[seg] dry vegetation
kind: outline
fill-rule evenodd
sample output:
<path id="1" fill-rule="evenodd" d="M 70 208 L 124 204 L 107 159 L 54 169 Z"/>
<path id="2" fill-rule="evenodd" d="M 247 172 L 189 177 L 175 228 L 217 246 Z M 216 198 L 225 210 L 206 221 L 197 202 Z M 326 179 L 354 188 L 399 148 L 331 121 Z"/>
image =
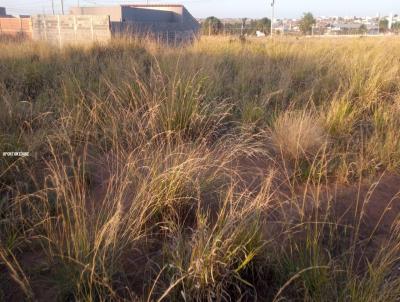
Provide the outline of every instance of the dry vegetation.
<path id="1" fill-rule="evenodd" d="M 342 40 L 291 39 L 244 42 L 211 37 L 184 49 L 168 49 L 145 42 L 116 41 L 106 47 L 53 49 L 41 44 L 3 42 L 0 46 L 0 151 L 29 151 L 31 156 L 23 158 L 0 157 L 0 301 L 276 301 L 397 301 L 400 297 L 399 229 L 400 150 L 400 40 L 387 38 Z"/>

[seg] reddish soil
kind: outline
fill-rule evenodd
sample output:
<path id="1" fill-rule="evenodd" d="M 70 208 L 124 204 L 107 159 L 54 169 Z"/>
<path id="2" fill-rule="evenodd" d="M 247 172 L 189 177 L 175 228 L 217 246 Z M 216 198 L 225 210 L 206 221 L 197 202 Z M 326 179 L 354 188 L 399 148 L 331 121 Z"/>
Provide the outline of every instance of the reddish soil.
<path id="1" fill-rule="evenodd" d="M 294 193 L 287 185 L 286 175 L 282 175 L 282 170 L 275 166 L 277 180 L 273 185 L 275 192 L 276 202 L 279 207 L 272 214 L 272 218 L 278 220 L 288 218 L 294 221 L 300 219 L 298 211 L 293 204 L 294 200 L 301 207 L 305 199 L 305 215 L 313 215 L 318 210 L 320 217 L 324 216 L 328 208 L 338 225 L 346 225 L 355 228 L 359 228 L 357 242 L 360 242 L 361 258 L 373 259 L 379 252 L 390 247 L 390 242 L 400 237 L 400 175 L 383 175 L 373 183 L 367 182 L 348 186 L 336 184 L 332 184 L 316 187 L 310 185 L 306 187 L 302 186 L 297 187 Z M 241 158 L 237 164 L 244 186 L 252 191 L 258 191 L 263 181 L 273 168 L 273 162 L 268 158 L 260 159 Z"/>
<path id="2" fill-rule="evenodd" d="M 365 240 L 368 245 L 368 254 L 374 254 L 385 248 L 392 236 L 400 235 L 398 231 L 400 220 L 400 176 L 394 175 L 382 176 L 376 183 L 371 185 L 365 184 L 360 185 L 359 188 L 349 187 L 338 187 L 336 190 L 336 195 L 333 203 L 336 214 L 340 219 L 339 222 L 348 223 L 354 222 L 355 218 L 360 222 L 359 240 Z"/>
<path id="3" fill-rule="evenodd" d="M 384 175 L 374 184 L 365 183 L 351 186 L 337 185 L 332 185 L 316 188 L 308 187 L 305 195 L 304 192 L 305 188 L 298 187 L 294 193 L 285 184 L 285 180 L 279 182 L 279 178 L 274 184 L 276 201 L 280 204 L 272 215 L 277 219 L 281 219 L 283 214 L 286 218 L 293 213 L 293 220 L 298 220 L 298 213 L 293 210 L 293 204 L 284 201 L 293 198 L 298 198 L 298 203 L 307 200 L 306 211 L 313 212 L 318 208 L 321 213 L 329 207 L 337 220 L 338 224 L 357 226 L 355 222 L 360 221 L 357 241 L 363 242 L 363 247 L 360 251 L 360 259 L 366 257 L 371 260 L 381 250 L 386 248 L 392 236 L 399 233 L 400 203 L 400 176 L 394 175 Z M 242 158 L 233 164 L 239 174 L 243 187 L 253 192 L 258 192 L 262 183 L 274 168 L 271 160 L 266 158 Z M 29 252 L 20 256 L 21 267 L 28 268 L 28 276 L 30 270 L 42 270 L 44 255 Z M 98 201 L 103 199 L 107 191 L 108 175 L 105 171 L 98 171 L 97 178 L 94 183 L 94 189 L 92 198 Z M 56 296 L 56 292 L 52 289 L 50 284 L 39 283 L 35 277 L 32 284 L 38 301 L 47 301 Z M 6 295 L 2 297 L 9 301 L 18 301 L 22 296 L 15 283 L 8 279 L 5 283 L 0 281 L 0 288 Z M 0 268 L 0 275 L 6 275 L 4 268 Z M 40 271 L 41 275 L 46 275 L 50 272 Z M 275 168 L 278 174 L 282 172 Z M 138 274 L 145 275 L 144 271 Z"/>

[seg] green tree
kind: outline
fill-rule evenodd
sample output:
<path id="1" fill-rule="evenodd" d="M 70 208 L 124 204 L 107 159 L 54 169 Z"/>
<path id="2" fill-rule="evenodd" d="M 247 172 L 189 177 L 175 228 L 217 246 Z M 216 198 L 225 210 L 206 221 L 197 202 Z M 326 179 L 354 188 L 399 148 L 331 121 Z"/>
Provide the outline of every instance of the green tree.
<path id="1" fill-rule="evenodd" d="M 379 25 L 379 31 L 384 33 L 388 31 L 389 27 L 389 21 L 386 19 L 382 19 L 384 20 L 380 20 Z"/>
<path id="2" fill-rule="evenodd" d="M 300 22 L 300 23 L 299 27 L 303 34 L 310 34 L 312 30 L 312 26 L 316 24 L 316 21 L 312 13 L 308 12 L 309 13 L 304 13 L 304 14 Z"/>
<path id="3" fill-rule="evenodd" d="M 366 34 L 368 31 L 368 29 L 366 25 L 364 24 L 362 24 L 359 28 L 359 30 L 358 30 L 360 34 Z"/>
<path id="4" fill-rule="evenodd" d="M 395 22 L 397 23 L 392 24 L 392 31 L 395 33 L 400 33 L 400 22 Z"/>
<path id="5" fill-rule="evenodd" d="M 212 16 L 205 19 L 202 25 L 202 28 L 203 34 L 208 35 L 217 35 L 223 32 L 223 25 L 221 21 L 217 18 L 213 16 Z"/>
<path id="6" fill-rule="evenodd" d="M 257 20 L 256 26 L 256 30 L 260 31 L 266 34 L 268 34 L 270 32 L 271 28 L 271 20 L 268 18 L 263 18 L 259 20 Z"/>

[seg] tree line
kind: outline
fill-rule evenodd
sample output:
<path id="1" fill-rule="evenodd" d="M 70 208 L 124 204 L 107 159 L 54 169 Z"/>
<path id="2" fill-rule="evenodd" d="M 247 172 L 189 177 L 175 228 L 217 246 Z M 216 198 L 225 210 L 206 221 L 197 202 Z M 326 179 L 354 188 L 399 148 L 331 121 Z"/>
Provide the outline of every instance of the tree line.
<path id="1" fill-rule="evenodd" d="M 247 35 L 254 35 L 258 31 L 268 35 L 271 31 L 271 19 L 267 18 L 263 18 L 258 20 L 249 20 L 246 18 L 240 19 L 241 22 L 229 23 L 225 23 L 216 17 L 212 16 L 205 19 L 202 23 L 202 34 L 207 35 L 234 34 Z M 313 28 L 316 24 L 316 20 L 311 12 L 304 13 L 299 23 L 299 28 L 302 34 L 307 35 L 312 34 Z M 389 21 L 385 19 L 379 21 L 379 32 L 385 33 L 390 30 L 395 33 L 400 33 L 400 22 L 394 23 L 389 30 Z M 349 34 L 364 34 L 368 32 L 368 28 L 365 24 L 361 24 L 359 28 L 353 29 L 348 29 L 346 33 Z"/>
<path id="2" fill-rule="evenodd" d="M 239 32 L 242 34 L 253 34 L 257 31 L 263 32 L 264 34 L 268 34 L 271 29 L 271 20 L 268 18 L 263 18 L 259 20 L 249 20 L 246 18 L 241 19 L 241 22 L 231 23 L 224 23 L 216 17 L 212 16 L 205 19 L 202 23 L 202 33 L 205 35 L 214 35 L 235 33 Z"/>
<path id="3" fill-rule="evenodd" d="M 213 35 L 237 33 L 239 30 L 242 35 L 249 34 L 254 34 L 258 31 L 263 33 L 267 36 L 271 31 L 271 19 L 267 18 L 263 18 L 258 20 L 250 20 L 249 23 L 247 18 L 241 19 L 241 22 L 231 23 L 223 23 L 221 20 L 214 16 L 212 16 L 205 19 L 202 23 L 202 33 L 205 35 Z M 300 22 L 300 30 L 305 34 L 309 34 L 312 30 L 312 26 L 316 24 L 316 20 L 311 13 L 305 13 L 302 18 Z"/>

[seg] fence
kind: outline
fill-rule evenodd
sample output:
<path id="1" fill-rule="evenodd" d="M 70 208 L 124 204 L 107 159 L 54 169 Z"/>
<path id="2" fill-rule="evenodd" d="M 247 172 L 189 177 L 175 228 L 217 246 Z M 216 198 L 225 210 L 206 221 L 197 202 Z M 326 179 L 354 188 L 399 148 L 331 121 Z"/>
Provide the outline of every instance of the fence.
<path id="1" fill-rule="evenodd" d="M 165 43 L 168 45 L 176 46 L 183 45 L 190 43 L 193 43 L 197 37 L 196 33 L 192 31 L 167 31 L 165 32 L 161 32 L 151 33 L 149 36 L 154 39 L 157 43 Z"/>
<path id="2" fill-rule="evenodd" d="M 9 35 L 14 36 L 21 35 L 30 38 L 32 37 L 32 29 L 31 22 L 30 18 L 0 18 L 0 34 L 3 35 Z"/>
<path id="3" fill-rule="evenodd" d="M 191 43 L 197 38 L 198 34 L 196 31 L 183 28 L 176 24 L 171 24 L 160 22 L 115 22 L 111 22 L 111 26 L 113 35 L 117 37 L 128 37 L 147 38 L 152 40 L 160 44 L 165 44 L 173 46 L 177 46 L 186 44 Z"/>
<path id="4" fill-rule="evenodd" d="M 70 44 L 84 44 L 96 42 L 101 43 L 108 42 L 111 38 L 110 21 L 108 16 L 95 16 L 85 15 L 75 16 L 67 15 L 69 16 L 59 15 L 53 16 L 40 15 L 32 17 L 32 36 L 34 40 L 40 40 L 59 45 L 61 47 Z"/>

